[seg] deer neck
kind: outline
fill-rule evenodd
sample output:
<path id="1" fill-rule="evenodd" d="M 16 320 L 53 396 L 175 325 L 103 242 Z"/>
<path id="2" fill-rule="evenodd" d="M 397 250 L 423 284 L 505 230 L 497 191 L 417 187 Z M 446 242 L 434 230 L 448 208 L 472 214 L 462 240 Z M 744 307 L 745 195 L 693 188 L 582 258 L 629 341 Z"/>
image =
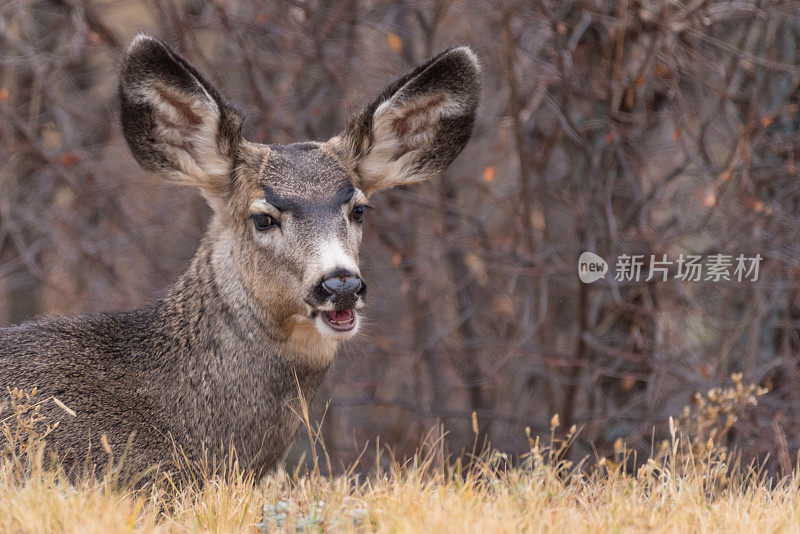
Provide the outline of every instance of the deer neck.
<path id="1" fill-rule="evenodd" d="M 165 355 L 155 376 L 168 376 L 169 384 L 160 386 L 171 412 L 182 413 L 182 419 L 174 430 L 190 443 L 233 440 L 249 459 L 257 458 L 251 450 L 262 450 L 263 443 L 255 441 L 268 439 L 276 443 L 293 434 L 299 422 L 297 400 L 302 395 L 308 402 L 324 376 L 336 347 L 320 346 L 313 341 L 297 341 L 304 331 L 301 324 L 287 333 L 274 331 L 274 320 L 250 298 L 241 283 L 236 281 L 223 259 L 231 257 L 219 235 L 207 235 L 203 240 L 190 266 L 161 302 L 161 312 L 156 319 L 164 323 L 155 327 L 165 331 L 170 342 L 172 357 Z M 252 436 L 243 436 L 242 429 L 249 429 Z"/>

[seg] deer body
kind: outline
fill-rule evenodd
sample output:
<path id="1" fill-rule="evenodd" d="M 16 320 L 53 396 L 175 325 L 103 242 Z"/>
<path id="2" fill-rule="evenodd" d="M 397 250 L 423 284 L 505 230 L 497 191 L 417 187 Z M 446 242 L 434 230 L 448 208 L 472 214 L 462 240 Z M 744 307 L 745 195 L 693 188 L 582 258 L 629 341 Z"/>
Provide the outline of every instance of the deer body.
<path id="1" fill-rule="evenodd" d="M 68 464 L 83 462 L 91 446 L 97 452 L 103 434 L 115 455 L 130 446 L 126 463 L 138 468 L 155 464 L 174 468 L 177 450 L 191 462 L 200 461 L 204 452 L 218 458 L 234 449 L 240 465 L 260 475 L 274 466 L 299 427 L 299 396 L 309 399 L 321 381 L 340 342 L 350 338 L 358 328 L 366 290 L 357 268 L 364 202 L 374 191 L 431 177 L 450 163 L 469 138 L 477 99 L 477 63 L 468 48 L 447 51 L 399 79 L 352 120 L 344 132 L 325 143 L 304 143 L 282 146 L 253 144 L 241 138 L 242 118 L 196 70 L 166 44 L 141 35 L 130 46 L 122 70 L 120 89 L 123 129 L 131 150 L 142 166 L 176 182 L 198 187 L 214 210 L 214 219 L 188 269 L 161 299 L 135 311 L 68 318 L 47 318 L 0 330 L 0 387 L 38 388 L 42 398 L 56 397 L 76 413 L 72 417 L 52 402 L 42 406 L 46 416 L 61 423 L 47 438 Z"/>
<path id="2" fill-rule="evenodd" d="M 165 297 L 144 308 L 128 312 L 42 320 L 0 330 L 0 375 L 6 384 L 55 396 L 78 414 L 73 419 L 56 405 L 44 404 L 45 414 L 61 424 L 48 438 L 69 463 L 82 461 L 92 440 L 96 458 L 104 459 L 98 440 L 103 432 L 117 456 L 124 450 L 131 433 L 135 432 L 128 457 L 139 469 L 158 463 L 170 465 L 178 445 L 189 458 L 199 459 L 204 449 L 211 454 L 234 450 L 241 465 L 260 473 L 273 466 L 293 437 L 300 422 L 296 400 L 301 392 L 308 400 L 321 381 L 333 355 L 331 349 L 310 354 L 272 338 L 257 317 L 225 298 L 210 262 L 213 252 L 209 243 L 203 243 L 188 271 Z"/>

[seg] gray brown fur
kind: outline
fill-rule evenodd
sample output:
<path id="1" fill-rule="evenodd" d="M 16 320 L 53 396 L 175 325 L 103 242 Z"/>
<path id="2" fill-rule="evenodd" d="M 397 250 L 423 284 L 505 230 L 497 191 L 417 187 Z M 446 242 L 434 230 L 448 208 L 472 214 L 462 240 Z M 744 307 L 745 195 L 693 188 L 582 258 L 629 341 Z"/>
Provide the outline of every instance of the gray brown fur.
<path id="1" fill-rule="evenodd" d="M 166 178 L 200 188 L 216 213 L 189 268 L 163 298 L 135 311 L 68 318 L 46 318 L 0 330 L 0 387 L 39 388 L 41 398 L 56 397 L 77 413 L 72 418 L 51 402 L 44 405 L 45 414 L 61 423 L 48 440 L 69 463 L 84 460 L 91 440 L 95 452 L 104 433 L 114 453 L 121 453 L 132 434 L 129 462 L 135 468 L 156 464 L 173 468 L 174 443 L 190 461 L 199 461 L 202 449 L 217 457 L 234 447 L 242 467 L 260 474 L 273 467 L 299 428 L 297 395 L 310 398 L 321 381 L 339 343 L 349 336 L 324 329 L 320 314 L 338 308 L 311 290 L 332 269 L 348 269 L 356 274 L 362 226 L 353 220 L 352 210 L 377 190 L 429 178 L 446 167 L 464 146 L 470 136 L 478 95 L 478 65 L 469 48 L 447 50 L 390 85 L 376 100 L 355 116 L 343 134 L 326 142 L 267 147 L 241 139 L 242 115 L 180 55 L 157 39 L 139 35 L 128 50 L 119 82 L 123 131 L 134 156 L 145 169 L 163 174 Z M 251 215 L 272 214 L 281 227 L 264 231 L 254 229 Z M 361 294 L 352 306 L 355 319 L 364 301 Z"/>

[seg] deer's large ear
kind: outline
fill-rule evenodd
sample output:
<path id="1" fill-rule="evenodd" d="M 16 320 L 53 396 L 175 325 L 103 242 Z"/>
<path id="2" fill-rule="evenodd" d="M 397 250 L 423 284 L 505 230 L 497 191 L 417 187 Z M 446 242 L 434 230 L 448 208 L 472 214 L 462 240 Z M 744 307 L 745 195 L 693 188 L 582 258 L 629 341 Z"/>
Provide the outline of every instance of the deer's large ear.
<path id="1" fill-rule="evenodd" d="M 371 104 L 354 116 L 341 139 L 344 143 L 343 151 L 351 158 L 360 181 L 360 187 L 368 194 L 381 189 L 425 180 L 447 167 L 463 148 L 471 135 L 478 100 L 480 67 L 476 55 L 467 47 L 459 47 L 443 52 L 392 83 Z"/>
<path id="2" fill-rule="evenodd" d="M 216 211 L 230 192 L 232 167 L 241 136 L 243 119 L 239 112 L 224 100 L 213 86 L 207 81 L 182 57 L 165 43 L 149 36 L 138 35 L 127 49 L 121 72 L 119 90 L 123 133 L 136 160 L 147 170 L 158 172 L 174 182 L 198 186 Z"/>

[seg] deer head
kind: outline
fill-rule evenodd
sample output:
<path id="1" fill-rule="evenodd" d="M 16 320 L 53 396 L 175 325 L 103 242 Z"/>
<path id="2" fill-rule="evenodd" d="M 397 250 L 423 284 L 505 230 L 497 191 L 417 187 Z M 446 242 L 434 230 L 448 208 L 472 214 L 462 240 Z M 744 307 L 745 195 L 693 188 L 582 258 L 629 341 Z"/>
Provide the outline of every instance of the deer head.
<path id="1" fill-rule="evenodd" d="M 342 133 L 325 142 L 308 142 L 285 145 L 263 145 L 242 138 L 243 117 L 194 67 L 162 41 L 140 34 L 129 47 L 123 65 L 119 90 L 123 131 L 132 153 L 143 167 L 177 183 L 195 186 L 202 192 L 215 214 L 206 238 L 213 248 L 211 265 L 228 287 L 222 288 L 239 301 L 237 305 L 251 307 L 276 340 L 286 340 L 300 332 L 336 342 L 353 336 L 360 326 L 359 310 L 365 305 L 366 285 L 359 272 L 359 247 L 362 236 L 362 222 L 370 195 L 383 189 L 425 180 L 447 167 L 465 145 L 471 133 L 479 91 L 479 65 L 473 52 L 465 47 L 446 50 L 390 84 L 376 99 L 355 115 Z"/>

